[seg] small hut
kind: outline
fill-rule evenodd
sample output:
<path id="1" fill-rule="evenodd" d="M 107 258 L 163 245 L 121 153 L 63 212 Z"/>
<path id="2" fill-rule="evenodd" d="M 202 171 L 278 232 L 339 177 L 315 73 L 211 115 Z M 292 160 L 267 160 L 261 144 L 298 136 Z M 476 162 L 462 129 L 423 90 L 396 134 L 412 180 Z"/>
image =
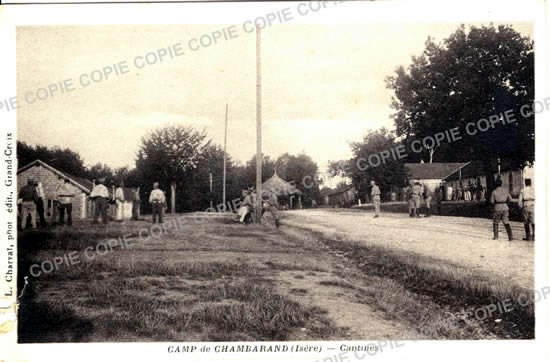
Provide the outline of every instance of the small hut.
<path id="1" fill-rule="evenodd" d="M 262 184 L 262 191 L 274 193 L 277 197 L 281 208 L 286 208 L 290 209 L 297 208 L 302 208 L 302 199 L 303 193 L 294 185 L 295 181 L 288 182 L 279 177 L 276 171 L 273 176 L 267 180 Z"/>

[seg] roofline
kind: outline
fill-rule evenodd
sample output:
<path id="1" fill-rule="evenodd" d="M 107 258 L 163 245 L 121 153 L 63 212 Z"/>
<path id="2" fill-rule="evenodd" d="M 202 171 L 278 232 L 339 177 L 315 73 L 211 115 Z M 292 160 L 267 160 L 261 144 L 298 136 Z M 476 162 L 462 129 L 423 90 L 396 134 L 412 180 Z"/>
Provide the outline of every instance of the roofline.
<path id="1" fill-rule="evenodd" d="M 430 179 L 437 179 L 444 180 L 448 177 L 452 175 L 463 168 L 469 164 L 474 161 L 469 161 L 465 163 L 462 163 L 456 162 L 457 164 L 461 164 L 461 166 L 457 168 L 449 174 L 443 177 L 439 178 L 429 178 Z M 423 163 L 404 163 L 404 167 L 409 167 L 406 165 L 418 165 Z M 424 163 L 425 164 L 451 164 L 451 162 L 439 162 L 437 163 Z M 428 178 L 417 178 L 413 177 L 413 179 L 423 180 Z"/>
<path id="2" fill-rule="evenodd" d="M 351 185 L 347 185 L 347 187 L 341 190 L 335 190 L 332 192 L 326 195 L 327 196 L 331 196 L 340 194 L 345 192 L 355 187 L 352 183 Z"/>
<path id="3" fill-rule="evenodd" d="M 36 159 L 36 160 L 18 169 L 17 174 L 18 175 L 22 172 L 23 172 L 38 164 L 53 172 L 59 176 L 63 178 L 65 178 L 72 182 L 72 183 L 83 191 L 89 193 L 92 191 L 73 179 L 72 177 L 67 174 L 63 172 L 58 170 L 42 161 L 40 159 Z"/>
<path id="4" fill-rule="evenodd" d="M 446 176 L 441 179 L 444 180 L 448 177 L 452 175 L 466 166 L 472 162 L 473 161 L 470 161 L 463 164 L 463 165 L 451 173 Z"/>

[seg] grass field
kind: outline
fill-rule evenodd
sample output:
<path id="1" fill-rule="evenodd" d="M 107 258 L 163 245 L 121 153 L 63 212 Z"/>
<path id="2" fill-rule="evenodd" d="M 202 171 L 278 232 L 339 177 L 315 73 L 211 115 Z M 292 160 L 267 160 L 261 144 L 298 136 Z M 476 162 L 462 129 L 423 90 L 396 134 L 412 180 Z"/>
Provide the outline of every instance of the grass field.
<path id="1" fill-rule="evenodd" d="M 398 339 L 460 339 L 533 338 L 533 304 L 486 320 L 464 317 L 465 311 L 520 293 L 516 289 L 481 278 L 459 266 L 448 265 L 445 273 L 435 272 L 427 258 L 379 248 L 369 248 L 344 240 L 334 240 L 321 233 L 301 228 L 285 226 L 278 230 L 270 226 L 237 225 L 224 218 L 186 218 L 182 228 L 164 233 L 145 232 L 151 225 L 145 221 L 96 227 L 88 221 L 76 223 L 73 227 L 21 233 L 19 241 L 19 266 L 20 288 L 24 276 L 30 277 L 21 299 L 19 330 L 20 342 L 179 341 L 223 341 Z M 78 263 L 74 265 L 64 262 L 53 272 L 34 277 L 30 273 L 31 266 L 71 254 Z M 128 248 L 118 246 L 107 252 L 104 240 L 131 235 L 132 242 Z"/>

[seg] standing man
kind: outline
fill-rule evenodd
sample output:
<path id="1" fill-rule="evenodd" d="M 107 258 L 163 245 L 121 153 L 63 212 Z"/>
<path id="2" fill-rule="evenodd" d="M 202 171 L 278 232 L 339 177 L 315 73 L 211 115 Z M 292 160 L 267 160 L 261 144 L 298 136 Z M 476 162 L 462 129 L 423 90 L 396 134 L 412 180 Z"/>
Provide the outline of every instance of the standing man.
<path id="1" fill-rule="evenodd" d="M 494 235 L 493 240 L 498 240 L 498 234 L 499 232 L 498 227 L 501 219 L 506 229 L 508 235 L 509 241 L 512 241 L 513 239 L 511 228 L 509 222 L 509 209 L 506 202 L 512 202 L 512 199 L 509 193 L 502 185 L 502 181 L 499 177 L 496 181 L 497 188 L 493 191 L 490 197 L 490 201 L 494 206 L 493 229 Z"/>
<path id="2" fill-rule="evenodd" d="M 65 211 L 67 214 L 67 225 L 70 226 L 72 225 L 72 200 L 75 195 L 70 184 L 70 180 L 66 178 L 63 184 L 58 187 L 57 192 L 57 197 L 59 204 L 59 221 L 60 225 L 64 225 L 65 221 Z"/>
<path id="3" fill-rule="evenodd" d="M 420 216 L 418 213 L 419 209 L 420 211 L 421 204 L 422 186 L 417 180 L 412 187 L 412 192 L 413 212 L 413 217 L 415 217 L 419 218 Z"/>
<path id="4" fill-rule="evenodd" d="M 132 220 L 137 221 L 139 217 L 140 205 L 140 198 L 139 187 L 135 188 L 135 186 L 132 190 L 132 194 L 133 198 L 132 203 Z"/>
<path id="5" fill-rule="evenodd" d="M 522 211 L 523 216 L 524 220 L 524 225 L 526 236 L 523 240 L 528 241 L 534 241 L 535 233 L 535 194 L 534 189 L 531 185 L 531 179 L 527 178 L 525 181 L 525 187 L 520 191 L 518 203 Z"/>
<path id="6" fill-rule="evenodd" d="M 124 188 L 123 190 L 124 185 L 123 181 L 118 182 L 118 186 L 115 191 L 115 204 L 116 208 L 115 213 L 115 220 L 119 222 L 123 222 L 123 205 L 125 200 L 124 193 Z"/>
<path id="7" fill-rule="evenodd" d="M 252 194 L 253 190 L 253 189 L 248 188 L 250 189 L 244 191 L 244 195 L 245 195 L 242 203 L 239 209 L 239 222 L 243 224 L 246 223 L 247 219 L 247 215 L 253 213 L 253 209 L 256 201 Z"/>
<path id="8" fill-rule="evenodd" d="M 95 205 L 94 216 L 93 224 L 99 224 L 98 219 L 101 214 L 103 224 L 108 224 L 107 211 L 107 201 L 109 197 L 109 193 L 107 188 L 108 187 L 104 186 L 105 178 L 101 178 L 98 180 L 98 184 L 95 185 L 90 195 L 90 199 L 94 200 Z"/>
<path id="9" fill-rule="evenodd" d="M 435 203 L 436 201 L 438 215 L 442 215 L 441 209 L 441 205 L 444 197 L 444 187 L 442 183 L 435 189 L 434 195 Z"/>
<path id="10" fill-rule="evenodd" d="M 414 217 L 414 212 L 413 214 L 414 207 L 414 203 L 412 195 L 412 191 L 414 184 L 413 180 L 409 180 L 409 185 L 405 190 L 405 194 L 406 200 L 408 203 L 409 216 L 412 217 Z"/>
<path id="11" fill-rule="evenodd" d="M 162 220 L 163 214 L 163 210 L 166 203 L 166 199 L 163 191 L 159 189 L 159 182 L 154 182 L 152 191 L 149 198 L 149 201 L 152 205 L 152 222 L 153 224 L 157 223 L 157 215 L 158 217 L 158 222 L 161 223 L 164 221 Z"/>
<path id="12" fill-rule="evenodd" d="M 370 195 L 374 205 L 375 210 L 375 214 L 374 218 L 378 218 L 379 217 L 380 209 L 380 197 L 381 193 L 379 188 L 376 184 L 375 180 L 371 180 L 371 191 Z"/>
<path id="13" fill-rule="evenodd" d="M 40 221 L 40 226 L 42 227 L 46 227 L 47 223 L 44 216 L 44 202 L 45 196 L 41 182 L 35 182 L 34 184 L 36 191 L 37 195 L 37 199 L 36 203 L 37 211 Z"/>
<path id="14" fill-rule="evenodd" d="M 431 215 L 431 208 L 432 192 L 425 184 L 424 186 L 424 196 L 426 204 L 426 213 L 425 217 L 430 217 Z"/>
<path id="15" fill-rule="evenodd" d="M 28 179 L 27 185 L 21 188 L 19 192 L 18 198 L 21 199 L 21 221 L 22 229 L 26 228 L 27 217 L 30 213 L 31 219 L 31 224 L 32 228 L 36 228 L 36 203 L 38 199 L 38 196 L 32 179 Z"/>
<path id="16" fill-rule="evenodd" d="M 265 211 L 267 211 L 271 213 L 275 221 L 276 228 L 279 228 L 280 224 L 278 210 L 278 201 L 277 197 L 275 193 L 270 191 L 264 191 L 262 197 L 262 217 Z"/>

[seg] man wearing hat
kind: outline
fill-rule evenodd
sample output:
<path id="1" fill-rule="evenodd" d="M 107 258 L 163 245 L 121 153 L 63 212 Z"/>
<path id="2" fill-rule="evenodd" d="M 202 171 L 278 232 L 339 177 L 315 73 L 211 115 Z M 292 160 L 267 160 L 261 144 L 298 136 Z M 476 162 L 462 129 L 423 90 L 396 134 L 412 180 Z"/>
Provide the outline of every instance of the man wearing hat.
<path id="1" fill-rule="evenodd" d="M 27 216 L 30 214 L 31 218 L 31 224 L 32 228 L 36 228 L 36 204 L 38 197 L 32 178 L 27 180 L 27 185 L 21 188 L 19 192 L 18 198 L 21 199 L 21 203 L 22 209 L 21 213 L 22 227 L 24 228 L 26 225 Z"/>
<path id="2" fill-rule="evenodd" d="M 107 187 L 103 185 L 105 182 L 105 178 L 100 178 L 97 183 L 94 187 L 89 197 L 94 200 L 95 204 L 94 220 L 93 221 L 94 224 L 99 224 L 98 219 L 101 214 L 103 224 L 108 224 L 107 211 L 107 201 L 109 197 L 109 193 Z"/>

